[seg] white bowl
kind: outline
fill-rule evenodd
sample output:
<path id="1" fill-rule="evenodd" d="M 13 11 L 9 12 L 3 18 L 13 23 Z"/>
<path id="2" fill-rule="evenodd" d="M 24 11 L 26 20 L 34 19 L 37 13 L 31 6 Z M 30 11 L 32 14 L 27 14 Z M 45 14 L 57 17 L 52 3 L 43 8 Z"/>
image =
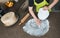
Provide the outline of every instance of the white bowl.
<path id="1" fill-rule="evenodd" d="M 40 20 L 44 20 L 48 18 L 49 14 L 49 11 L 47 10 L 42 9 L 44 8 L 40 8 L 38 12 L 38 17 Z"/>

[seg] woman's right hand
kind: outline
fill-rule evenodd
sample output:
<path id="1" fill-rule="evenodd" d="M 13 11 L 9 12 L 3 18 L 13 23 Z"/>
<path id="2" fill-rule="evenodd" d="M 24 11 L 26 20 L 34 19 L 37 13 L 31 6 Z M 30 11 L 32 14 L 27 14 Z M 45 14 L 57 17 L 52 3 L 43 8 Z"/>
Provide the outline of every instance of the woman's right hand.
<path id="1" fill-rule="evenodd" d="M 40 25 L 40 21 L 36 16 L 34 13 L 33 8 L 34 7 L 29 7 L 29 13 L 31 14 L 35 21 L 37 25 Z"/>
<path id="2" fill-rule="evenodd" d="M 40 19 L 35 19 L 36 24 L 39 25 L 40 25 L 41 22 Z"/>

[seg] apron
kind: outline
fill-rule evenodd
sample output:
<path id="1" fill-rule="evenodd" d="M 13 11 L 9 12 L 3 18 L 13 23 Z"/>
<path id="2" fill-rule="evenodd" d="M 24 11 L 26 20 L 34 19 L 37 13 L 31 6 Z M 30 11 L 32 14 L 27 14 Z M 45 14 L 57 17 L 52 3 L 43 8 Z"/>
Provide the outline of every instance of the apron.
<path id="1" fill-rule="evenodd" d="M 34 5 L 36 6 L 36 12 L 38 12 L 40 8 L 41 8 L 46 5 L 50 5 L 49 4 L 46 0 L 44 0 L 40 3 L 39 4 L 35 2 L 35 0 L 34 1 Z"/>

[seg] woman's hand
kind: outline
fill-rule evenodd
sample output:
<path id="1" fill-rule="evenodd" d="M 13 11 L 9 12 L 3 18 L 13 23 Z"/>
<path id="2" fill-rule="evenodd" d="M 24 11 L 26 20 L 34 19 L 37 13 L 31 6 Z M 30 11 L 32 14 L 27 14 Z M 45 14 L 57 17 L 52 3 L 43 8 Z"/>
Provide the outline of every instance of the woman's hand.
<path id="1" fill-rule="evenodd" d="M 43 9 L 45 10 L 49 10 L 49 7 L 48 6 L 44 6 Z"/>
<path id="2" fill-rule="evenodd" d="M 40 25 L 41 22 L 40 19 L 35 19 L 36 24 L 39 25 Z"/>
<path id="3" fill-rule="evenodd" d="M 48 10 L 55 6 L 58 2 L 60 0 L 53 0 L 53 2 L 48 6 L 44 6 L 44 8 L 43 6 L 44 10 Z"/>
<path id="4" fill-rule="evenodd" d="M 34 13 L 33 8 L 34 7 L 29 7 L 29 13 L 31 14 L 35 21 L 37 25 L 40 25 L 40 21 L 36 16 Z"/>

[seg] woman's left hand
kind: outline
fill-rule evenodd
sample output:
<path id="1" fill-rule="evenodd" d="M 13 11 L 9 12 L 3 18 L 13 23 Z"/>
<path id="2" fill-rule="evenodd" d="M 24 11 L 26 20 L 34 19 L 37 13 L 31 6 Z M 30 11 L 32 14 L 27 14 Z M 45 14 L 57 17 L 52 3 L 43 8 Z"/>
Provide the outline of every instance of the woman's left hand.
<path id="1" fill-rule="evenodd" d="M 49 10 L 49 7 L 48 6 L 44 6 L 43 9 L 45 10 Z"/>

